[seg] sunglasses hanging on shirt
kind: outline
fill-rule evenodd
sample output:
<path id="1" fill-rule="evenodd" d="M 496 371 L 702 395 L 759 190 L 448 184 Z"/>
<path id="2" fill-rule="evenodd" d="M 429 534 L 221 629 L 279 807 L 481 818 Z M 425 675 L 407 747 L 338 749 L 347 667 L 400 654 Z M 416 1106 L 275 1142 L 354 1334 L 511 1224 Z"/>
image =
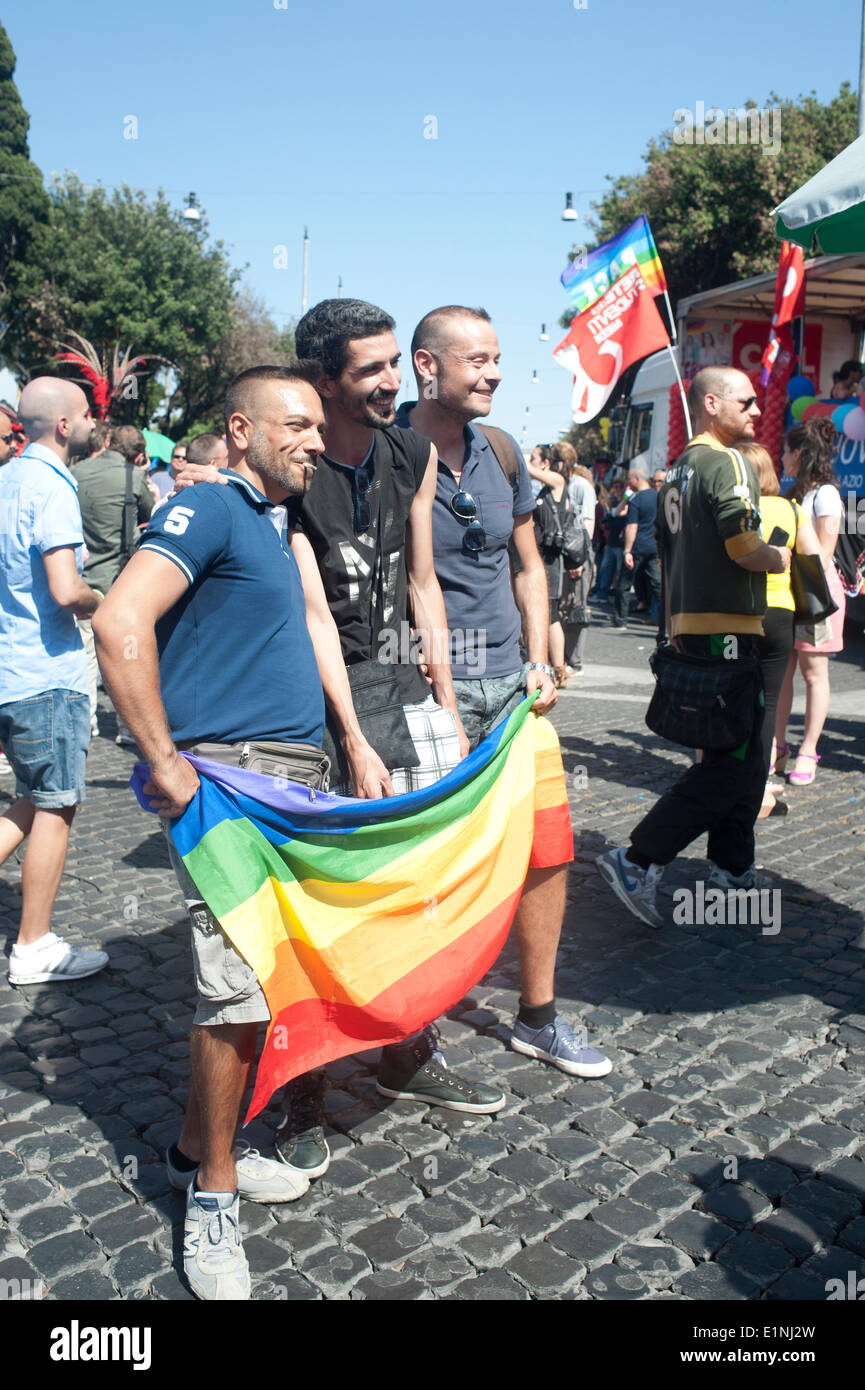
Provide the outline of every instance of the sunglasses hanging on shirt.
<path id="1" fill-rule="evenodd" d="M 463 547 L 474 554 L 486 549 L 486 534 L 484 528 L 477 519 L 477 505 L 473 497 L 466 490 L 460 489 L 450 498 L 450 506 L 453 514 L 463 521 L 468 522 L 463 537 Z"/>

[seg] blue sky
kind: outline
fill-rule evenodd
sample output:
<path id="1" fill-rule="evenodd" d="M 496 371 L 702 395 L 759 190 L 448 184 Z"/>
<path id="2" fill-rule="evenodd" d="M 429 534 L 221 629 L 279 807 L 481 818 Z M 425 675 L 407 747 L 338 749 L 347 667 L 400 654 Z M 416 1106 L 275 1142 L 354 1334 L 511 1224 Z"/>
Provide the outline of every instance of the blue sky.
<path id="1" fill-rule="evenodd" d="M 580 11 L 569 0 L 295 0 L 146 0 L 138 5 L 41 0 L 3 19 L 19 61 L 15 79 L 31 119 L 31 154 L 44 173 L 74 169 L 85 182 L 166 190 L 179 207 L 192 189 L 207 209 L 211 226 L 280 323 L 300 310 L 303 227 L 310 229 L 309 303 L 336 294 L 340 274 L 345 294 L 378 302 L 395 316 L 406 358 L 413 325 L 432 306 L 450 302 L 485 305 L 499 330 L 505 375 L 490 420 L 530 443 L 557 437 L 569 424 L 570 377 L 550 357 L 566 301 L 557 279 L 573 243 L 591 239 L 586 220 L 609 175 L 639 172 L 647 140 L 672 126 L 673 111 L 701 100 L 727 108 L 753 98 L 762 106 L 772 90 L 789 97 L 813 89 L 826 101 L 845 79 L 857 82 L 861 9 L 856 0 L 836 0 L 826 26 L 802 0 L 776 7 L 738 0 L 708 6 L 592 0 Z M 560 221 L 565 190 L 572 190 L 581 222 Z M 123 139 L 125 116 L 138 117 L 138 139 Z M 274 269 L 274 247 L 288 249 L 288 269 Z M 545 320 L 551 341 L 537 341 Z"/>

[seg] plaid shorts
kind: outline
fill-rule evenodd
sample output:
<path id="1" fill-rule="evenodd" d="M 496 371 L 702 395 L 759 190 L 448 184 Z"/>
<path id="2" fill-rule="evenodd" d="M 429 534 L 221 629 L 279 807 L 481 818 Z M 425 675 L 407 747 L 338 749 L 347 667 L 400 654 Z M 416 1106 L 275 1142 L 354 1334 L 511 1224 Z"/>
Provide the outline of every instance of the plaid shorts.
<path id="1" fill-rule="evenodd" d="M 431 693 L 422 703 L 403 706 L 412 740 L 421 762 L 418 767 L 391 770 L 391 779 L 396 795 L 430 786 L 458 765 L 461 759 L 455 717 L 437 704 Z"/>

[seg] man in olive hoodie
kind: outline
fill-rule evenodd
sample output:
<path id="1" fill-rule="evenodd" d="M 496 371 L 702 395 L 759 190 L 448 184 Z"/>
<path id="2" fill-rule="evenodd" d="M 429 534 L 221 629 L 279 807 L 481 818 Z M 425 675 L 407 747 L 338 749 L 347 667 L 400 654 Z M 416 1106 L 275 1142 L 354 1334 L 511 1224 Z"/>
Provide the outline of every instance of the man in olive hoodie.
<path id="1" fill-rule="evenodd" d="M 656 532 L 665 581 L 666 629 L 678 651 L 696 656 L 743 657 L 755 654 L 766 606 L 764 574 L 789 568 L 790 550 L 765 544 L 760 533 L 759 484 L 753 466 L 734 447 L 739 440 L 754 439 L 754 423 L 760 412 L 747 375 L 730 367 L 709 367 L 696 374 L 689 392 L 689 407 L 698 431 L 669 472 L 658 497 Z M 705 751 L 632 831 L 630 848 L 612 849 L 595 859 L 604 879 L 630 911 L 653 927 L 664 924 L 654 897 L 665 866 L 702 833 L 708 832 L 708 857 L 714 863 L 709 882 L 722 889 L 755 889 L 754 826 L 762 800 L 766 774 L 761 746 L 762 690 L 759 680 L 755 689 L 754 718 L 750 738 L 733 752 Z"/>

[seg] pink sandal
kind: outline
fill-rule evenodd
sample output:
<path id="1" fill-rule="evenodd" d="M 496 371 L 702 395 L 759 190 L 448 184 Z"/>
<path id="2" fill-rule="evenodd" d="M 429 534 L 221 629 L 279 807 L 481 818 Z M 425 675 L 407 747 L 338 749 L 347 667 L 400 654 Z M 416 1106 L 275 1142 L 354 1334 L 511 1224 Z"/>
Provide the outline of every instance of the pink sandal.
<path id="1" fill-rule="evenodd" d="M 771 762 L 768 772 L 771 775 L 776 772 L 780 775 L 786 771 L 786 766 L 789 756 L 792 751 L 788 743 L 784 743 L 778 752 L 776 741 L 773 738 Z"/>
<path id="2" fill-rule="evenodd" d="M 788 774 L 788 782 L 794 785 L 803 786 L 811 784 L 815 780 L 817 763 L 821 760 L 821 755 L 804 754 L 800 752 L 797 756 L 797 759 L 805 759 L 813 762 L 813 766 L 809 772 L 798 772 L 794 771 Z"/>

